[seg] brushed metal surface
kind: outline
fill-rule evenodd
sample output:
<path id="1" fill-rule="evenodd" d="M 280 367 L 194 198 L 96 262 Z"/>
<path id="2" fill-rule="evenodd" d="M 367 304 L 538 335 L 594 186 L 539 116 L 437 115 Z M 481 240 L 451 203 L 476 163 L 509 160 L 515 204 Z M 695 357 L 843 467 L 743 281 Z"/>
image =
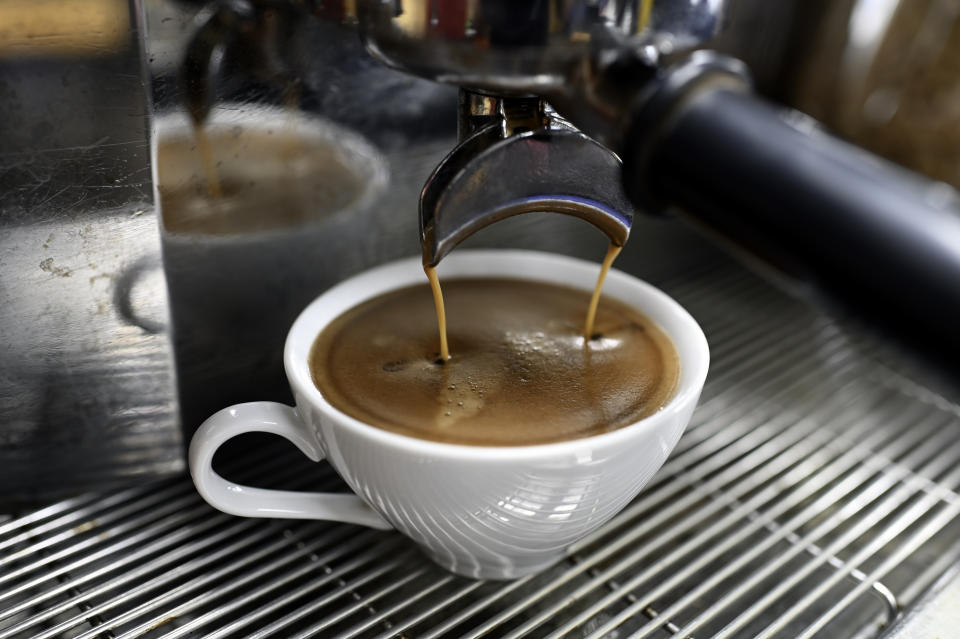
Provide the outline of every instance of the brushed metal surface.
<path id="1" fill-rule="evenodd" d="M 77 20 L 45 27 L 43 6 L 21 3 L 18 19 L 32 23 L 33 44 L 0 54 L 0 343 L 0 501 L 47 499 L 95 485 L 169 474 L 182 469 L 169 344 L 163 332 L 167 317 L 155 218 L 152 211 L 146 111 L 136 30 L 130 29 L 127 3 L 94 0 L 71 5 Z M 90 38 L 84 16 L 113 12 L 126 29 L 119 38 Z M 54 46 L 63 41 L 75 42 L 73 48 Z M 44 39 L 46 27 L 58 34 Z"/>
<path id="2" fill-rule="evenodd" d="M 76 492 L 77 484 L 88 485 L 180 471 L 183 467 L 177 420 L 170 349 L 165 330 L 167 317 L 165 285 L 161 268 L 155 219 L 150 204 L 140 203 L 100 212 L 97 216 L 3 227 L 0 237 L 0 325 L 3 335 L 0 345 L 0 487 L 4 496 L 25 499 L 44 494 Z"/>

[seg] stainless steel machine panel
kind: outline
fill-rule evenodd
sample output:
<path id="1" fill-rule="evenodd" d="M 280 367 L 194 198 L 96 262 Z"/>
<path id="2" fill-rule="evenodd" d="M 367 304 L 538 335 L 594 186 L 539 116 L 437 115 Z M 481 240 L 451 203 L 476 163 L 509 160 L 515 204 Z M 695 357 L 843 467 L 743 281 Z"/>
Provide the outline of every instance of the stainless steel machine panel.
<path id="1" fill-rule="evenodd" d="M 143 88 L 137 32 L 126 0 L 78 0 L 62 3 L 7 1 L 0 6 L 0 208 L 0 501 L 37 501 L 74 492 L 78 488 L 166 475 L 183 469 L 170 346 L 165 333 L 167 305 L 151 196 L 146 97 Z"/>

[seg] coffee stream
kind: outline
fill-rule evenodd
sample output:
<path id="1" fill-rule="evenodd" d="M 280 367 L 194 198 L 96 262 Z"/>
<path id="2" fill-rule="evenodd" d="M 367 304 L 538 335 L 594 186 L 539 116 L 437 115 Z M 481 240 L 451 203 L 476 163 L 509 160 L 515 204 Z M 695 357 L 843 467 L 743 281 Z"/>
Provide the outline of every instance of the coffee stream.
<path id="1" fill-rule="evenodd" d="M 504 446 L 537 444 L 593 435 L 620 428 L 659 410 L 673 396 L 680 364 L 668 337 L 633 307 L 609 297 L 597 309 L 596 330 L 602 335 L 586 342 L 581 333 L 591 292 L 542 282 L 502 278 L 456 279 L 443 283 L 452 359 L 439 366 L 436 357 L 436 311 L 429 288 L 422 285 L 391 291 L 364 302 L 340 315 L 319 334 L 309 355 L 309 366 L 315 385 L 333 406 L 371 426 L 420 438 L 476 445 Z"/>
<path id="2" fill-rule="evenodd" d="M 435 267 L 425 265 L 424 270 L 429 281 L 436 310 L 440 341 L 440 362 L 445 363 L 450 357 L 447 338 L 446 317 L 445 307 L 441 288 L 438 276 Z"/>
<path id="3" fill-rule="evenodd" d="M 619 254 L 623 247 L 611 243 L 604 258 L 599 276 L 592 295 L 586 318 L 584 330 L 584 337 L 585 343 L 594 338 L 594 328 L 597 310 L 604 282 L 613 262 Z"/>
<path id="4" fill-rule="evenodd" d="M 202 122 L 193 121 L 193 130 L 196 148 L 200 156 L 208 200 L 215 201 L 222 198 L 223 192 L 215 154 L 206 127 Z M 301 94 L 300 86 L 292 82 L 284 92 L 284 103 L 288 116 L 288 127 L 291 132 L 295 131 L 296 119 L 299 113 L 299 105 Z M 288 157 L 294 156 L 298 150 L 298 137 L 292 134 L 289 138 L 289 150 Z"/>
<path id="5" fill-rule="evenodd" d="M 194 123 L 194 135 L 197 150 L 200 156 L 206 187 L 207 195 L 210 200 L 219 200 L 222 196 L 222 192 L 219 175 L 213 150 L 210 140 L 202 123 Z"/>
<path id="6" fill-rule="evenodd" d="M 589 304 L 583 334 L 585 347 L 590 340 L 595 338 L 594 331 L 595 321 L 603 286 L 607 275 L 614 261 L 622 250 L 622 246 L 611 243 L 604 258 L 598 278 Z M 439 361 L 443 363 L 450 359 L 447 334 L 445 306 L 441 287 L 435 266 L 424 265 L 424 271 L 429 281 L 436 311 L 440 342 L 440 356 Z"/>

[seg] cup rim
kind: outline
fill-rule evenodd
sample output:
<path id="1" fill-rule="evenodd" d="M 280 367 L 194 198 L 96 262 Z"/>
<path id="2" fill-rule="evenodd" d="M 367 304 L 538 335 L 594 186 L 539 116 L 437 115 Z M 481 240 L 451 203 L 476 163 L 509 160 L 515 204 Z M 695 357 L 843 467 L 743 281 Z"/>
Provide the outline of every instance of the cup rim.
<path id="1" fill-rule="evenodd" d="M 426 281 L 420 257 L 408 257 L 366 270 L 332 287 L 311 302 L 295 320 L 288 334 L 284 349 L 284 365 L 288 379 L 297 397 L 306 397 L 310 404 L 347 429 L 381 444 L 415 454 L 459 458 L 489 458 L 499 460 L 551 457 L 581 453 L 586 448 L 617 446 L 642 434 L 655 432 L 662 423 L 698 400 L 709 368 L 709 348 L 701 327 L 678 302 L 651 284 L 616 269 L 609 272 L 604 289 L 606 293 L 614 282 L 640 293 L 648 302 L 652 300 L 672 316 L 678 328 L 671 330 L 659 327 L 676 343 L 680 331 L 692 342 L 693 356 L 681 361 L 681 374 L 676 392 L 667 404 L 657 412 L 609 432 L 556 442 L 507 446 L 486 446 L 429 440 L 394 432 L 371 425 L 347 414 L 331 404 L 313 382 L 309 369 L 309 354 L 315 338 L 332 320 L 359 304 L 383 293 Z M 554 283 L 559 281 L 530 275 L 527 266 L 549 267 L 551 272 L 590 272 L 595 280 L 600 268 L 599 263 L 539 251 L 507 249 L 461 249 L 441 262 L 441 278 L 443 266 L 458 268 L 478 267 L 481 272 L 461 275 L 454 274 L 449 278 L 487 276 Z M 632 305 L 631 300 L 613 294 L 614 299 Z M 485 265 L 492 265 L 494 272 L 482 272 Z M 633 306 L 646 315 L 650 306 L 646 309 Z M 575 288 L 586 288 L 574 283 L 568 283 Z"/>

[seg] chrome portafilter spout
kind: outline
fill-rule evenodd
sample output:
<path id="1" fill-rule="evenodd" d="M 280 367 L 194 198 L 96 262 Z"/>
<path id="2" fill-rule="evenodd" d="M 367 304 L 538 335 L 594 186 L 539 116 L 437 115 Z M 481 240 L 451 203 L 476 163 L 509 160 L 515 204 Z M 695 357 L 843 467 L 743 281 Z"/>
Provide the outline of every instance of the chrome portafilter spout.
<path id="1" fill-rule="evenodd" d="M 424 263 L 431 267 L 467 236 L 504 218 L 526 212 L 551 212 L 577 216 L 602 230 L 616 247 L 627 241 L 635 209 L 624 191 L 620 157 L 547 106 L 555 98 L 571 104 L 566 98 L 574 80 L 589 72 L 595 58 L 611 64 L 604 52 L 635 51 L 633 58 L 642 61 L 626 95 L 628 99 L 643 77 L 653 75 L 660 50 L 680 50 L 700 44 L 717 32 L 722 14 L 723 0 L 668 1 L 628 0 L 597 2 L 582 0 L 477 0 L 396 1 L 358 0 L 357 14 L 361 35 L 368 50 L 387 65 L 431 79 L 460 85 L 460 143 L 441 163 L 425 185 L 420 201 L 420 227 Z M 611 95 L 591 95 L 592 102 L 604 102 L 607 111 L 623 111 L 623 96 L 597 86 Z"/>
<path id="2" fill-rule="evenodd" d="M 613 245 L 622 246 L 627 240 L 635 211 L 622 188 L 620 160 L 616 155 L 576 129 L 549 109 L 541 99 L 533 97 L 495 97 L 461 89 L 459 103 L 459 144 L 440 164 L 424 185 L 420 203 L 420 230 L 424 265 L 434 266 L 460 242 L 483 227 L 510 216 L 530 212 L 554 212 L 576 216 L 594 225 L 608 236 Z"/>

